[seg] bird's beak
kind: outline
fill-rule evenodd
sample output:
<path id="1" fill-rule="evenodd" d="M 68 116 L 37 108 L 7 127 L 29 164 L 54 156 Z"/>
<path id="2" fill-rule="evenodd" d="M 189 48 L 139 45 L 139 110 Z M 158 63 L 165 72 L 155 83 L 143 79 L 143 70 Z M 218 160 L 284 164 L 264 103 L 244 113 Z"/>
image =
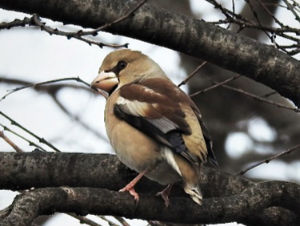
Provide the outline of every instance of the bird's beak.
<path id="1" fill-rule="evenodd" d="M 109 72 L 101 71 L 96 78 L 92 81 L 91 86 L 94 89 L 100 90 L 99 89 L 106 91 L 108 93 L 110 93 L 111 90 L 118 85 L 119 81 L 115 73 L 113 72 Z"/>

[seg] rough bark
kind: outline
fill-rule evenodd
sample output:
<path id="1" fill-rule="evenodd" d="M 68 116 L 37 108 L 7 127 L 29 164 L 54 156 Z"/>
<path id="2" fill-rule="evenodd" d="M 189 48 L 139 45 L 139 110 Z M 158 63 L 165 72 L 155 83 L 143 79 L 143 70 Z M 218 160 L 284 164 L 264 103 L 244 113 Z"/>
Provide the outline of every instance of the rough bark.
<path id="1" fill-rule="evenodd" d="M 113 33 L 128 36 L 159 45 L 165 46 L 208 61 L 222 67 L 245 75 L 274 89 L 284 96 L 292 100 L 298 106 L 300 106 L 300 63 L 296 60 L 272 47 L 257 42 L 247 37 L 241 36 L 216 26 L 182 15 L 169 12 L 165 10 L 156 8 L 148 4 L 144 4 L 133 16 L 122 22 L 109 27 L 107 31 Z M 122 2 L 115 0 L 71 0 L 67 1 L 63 0 L 17 0 L 13 1 L 7 0 L 0 0 L 0 7 L 7 9 L 16 10 L 31 13 L 37 13 L 42 16 L 67 23 L 77 24 L 86 27 L 98 27 L 112 21 L 121 16 L 136 4 L 136 1 L 126 1 Z"/>
<path id="2" fill-rule="evenodd" d="M 247 189 L 238 195 L 219 198 L 215 198 L 205 199 L 202 206 L 199 206 L 187 198 L 173 198 L 169 207 L 165 207 L 163 202 L 154 196 L 142 195 L 138 203 L 127 193 L 121 193 L 104 189 L 78 187 L 78 188 L 65 187 L 36 189 L 18 196 L 15 200 L 10 211 L 0 224 L 5 226 L 16 225 L 30 225 L 33 220 L 38 216 L 44 214 L 51 214 L 55 212 L 74 212 L 78 214 L 84 215 L 88 213 L 95 214 L 105 215 L 124 216 L 128 218 L 139 218 L 149 220 L 156 220 L 181 223 L 217 223 L 235 221 L 245 223 L 251 223 L 258 222 L 253 220 L 257 210 L 275 205 L 280 205 L 293 209 L 300 205 L 299 199 L 296 198 L 300 195 L 300 188 L 293 184 L 274 182 L 267 182 L 258 184 Z"/>
<path id="3" fill-rule="evenodd" d="M 100 187 L 118 191 L 123 186 L 127 184 L 136 174 L 121 163 L 117 159 L 114 155 L 102 154 L 101 155 L 93 154 L 63 153 L 48 153 L 37 151 L 27 153 L 12 153 L 0 152 L 0 185 L 2 189 L 18 190 L 23 189 L 27 189 L 34 187 L 62 186 L 64 185 L 82 187 Z M 204 195 L 208 197 L 216 196 L 231 195 L 241 192 L 246 187 L 253 184 L 251 181 L 241 177 L 231 175 L 212 168 L 204 168 L 201 177 L 201 183 Z M 151 182 L 144 177 L 137 187 L 142 192 L 158 192 L 162 187 L 156 183 Z M 112 178 L 118 178 L 118 180 L 112 180 Z M 222 184 L 219 183 L 222 179 Z M 151 188 L 149 191 L 149 185 Z"/>
<path id="4" fill-rule="evenodd" d="M 271 181 L 260 183 L 256 183 L 239 176 L 235 176 L 210 168 L 205 167 L 200 178 L 205 199 L 202 207 L 193 203 L 190 198 L 183 194 L 178 187 L 171 197 L 171 204 L 168 208 L 164 207 L 163 201 L 153 195 L 160 187 L 155 183 L 145 179 L 139 184 L 138 191 L 141 195 L 141 200 L 137 204 L 129 194 L 115 191 L 128 182 L 134 173 L 121 164 L 114 155 L 104 155 L 69 153 L 55 153 L 33 152 L 31 153 L 0 153 L 0 182 L 1 188 L 11 189 L 22 188 L 52 186 L 47 188 L 42 188 L 26 191 L 18 196 L 8 210 L 0 214 L 0 225 L 28 225 L 38 216 L 44 214 L 51 214 L 55 212 L 73 212 L 84 215 L 88 213 L 106 215 L 124 216 L 130 218 L 140 218 L 150 220 L 156 220 L 179 223 L 215 223 L 235 221 L 246 224 L 275 225 L 297 225 L 300 213 L 298 208 L 300 204 L 299 198 L 300 192 L 300 186 L 292 183 Z"/>

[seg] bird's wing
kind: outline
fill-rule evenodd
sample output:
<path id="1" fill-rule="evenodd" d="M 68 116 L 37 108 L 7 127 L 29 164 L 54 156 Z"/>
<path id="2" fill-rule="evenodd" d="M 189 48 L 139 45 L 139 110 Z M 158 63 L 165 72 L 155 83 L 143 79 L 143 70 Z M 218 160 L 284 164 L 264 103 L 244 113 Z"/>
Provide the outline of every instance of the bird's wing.
<path id="1" fill-rule="evenodd" d="M 219 166 L 219 165 L 215 156 L 213 149 L 213 143 L 211 137 L 205 124 L 202 119 L 202 116 L 199 109 L 194 102 L 190 99 L 190 104 L 194 112 L 197 117 L 199 123 L 201 127 L 204 139 L 205 139 L 207 150 L 208 161 L 213 165 L 217 167 Z"/>
<path id="2" fill-rule="evenodd" d="M 186 145 L 186 137 L 192 136 L 192 128 L 189 123 L 198 123 L 196 116 L 194 122 L 188 121 L 185 111 L 182 107 L 182 103 L 186 101 L 186 95 L 172 83 L 168 80 L 163 78 L 152 78 L 125 85 L 119 89 L 120 94 L 114 107 L 114 111 L 115 115 L 149 136 L 161 143 L 167 146 L 175 153 L 181 156 L 185 159 L 194 164 L 198 164 L 203 158 L 203 154 L 206 150 L 202 153 Z"/>

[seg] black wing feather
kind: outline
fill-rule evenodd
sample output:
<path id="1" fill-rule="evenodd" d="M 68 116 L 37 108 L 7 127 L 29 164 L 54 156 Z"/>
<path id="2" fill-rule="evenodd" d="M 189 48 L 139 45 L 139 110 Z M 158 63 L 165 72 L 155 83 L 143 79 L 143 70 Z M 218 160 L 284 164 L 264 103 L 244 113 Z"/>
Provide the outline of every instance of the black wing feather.
<path id="1" fill-rule="evenodd" d="M 148 119 L 143 117 L 136 116 L 126 113 L 126 110 L 122 109 L 122 105 L 115 104 L 114 109 L 114 114 L 119 118 L 125 121 L 142 132 L 149 136 L 155 140 L 165 145 L 171 149 L 175 153 L 184 158 L 193 164 L 198 163 L 197 158 L 190 153 L 187 148 L 182 137 L 182 133 L 184 133 L 177 128 L 165 132 L 158 128 L 155 124 L 152 119 Z"/>

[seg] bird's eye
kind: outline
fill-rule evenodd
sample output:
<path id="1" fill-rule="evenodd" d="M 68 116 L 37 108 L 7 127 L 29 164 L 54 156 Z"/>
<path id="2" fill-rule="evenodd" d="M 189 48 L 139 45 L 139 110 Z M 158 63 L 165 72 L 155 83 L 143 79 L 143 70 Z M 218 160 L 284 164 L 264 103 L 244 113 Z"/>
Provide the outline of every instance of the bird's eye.
<path id="1" fill-rule="evenodd" d="M 120 71 L 126 67 L 127 65 L 128 64 L 124 61 L 122 60 L 120 61 L 119 61 L 117 65 L 118 71 Z"/>

